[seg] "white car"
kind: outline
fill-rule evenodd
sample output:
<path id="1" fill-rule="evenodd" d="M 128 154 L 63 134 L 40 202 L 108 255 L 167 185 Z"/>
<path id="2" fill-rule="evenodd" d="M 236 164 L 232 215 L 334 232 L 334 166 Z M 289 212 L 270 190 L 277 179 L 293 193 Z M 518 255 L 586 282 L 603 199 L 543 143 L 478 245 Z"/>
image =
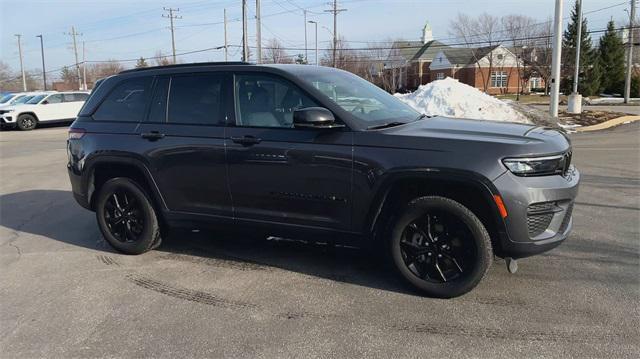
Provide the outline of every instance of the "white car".
<path id="1" fill-rule="evenodd" d="M 8 94 L 0 98 L 0 110 L 10 106 L 18 105 L 23 104 L 35 96 L 43 94 L 55 93 L 55 91 L 38 91 L 34 92 L 23 92 Z"/>
<path id="2" fill-rule="evenodd" d="M 89 95 L 89 92 L 79 91 L 68 92 L 46 93 L 35 96 L 22 105 L 16 106 L 11 106 L 0 109 L 0 124 L 7 127 L 16 127 L 22 130 L 31 130 L 35 128 L 38 123 L 69 122 L 73 121 Z"/>

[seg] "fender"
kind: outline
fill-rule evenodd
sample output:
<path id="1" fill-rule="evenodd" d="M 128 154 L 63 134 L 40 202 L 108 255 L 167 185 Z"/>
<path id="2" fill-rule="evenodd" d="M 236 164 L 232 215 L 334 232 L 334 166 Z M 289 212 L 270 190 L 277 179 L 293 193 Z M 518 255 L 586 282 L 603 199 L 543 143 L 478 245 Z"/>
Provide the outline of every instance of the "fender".
<path id="1" fill-rule="evenodd" d="M 498 215 L 499 210 L 494 200 L 493 195 L 501 195 L 489 179 L 476 172 L 446 168 L 427 168 L 402 168 L 391 170 L 384 174 L 375 186 L 372 191 L 375 195 L 370 203 L 369 210 L 366 217 L 365 222 L 366 227 L 364 233 L 372 234 L 374 232 L 376 223 L 381 213 L 390 191 L 398 181 L 410 179 L 425 180 L 434 180 L 449 183 L 455 183 L 475 187 L 483 197 L 493 211 L 493 215 L 491 215 L 499 232 L 506 232 L 506 225 L 503 218 Z"/>
<path id="2" fill-rule="evenodd" d="M 93 188 L 94 170 L 96 166 L 105 164 L 134 166 L 142 173 L 150 188 L 152 193 L 150 194 L 155 202 L 161 206 L 164 211 L 169 211 L 165 201 L 153 176 L 147 165 L 145 165 L 143 161 L 132 157 L 130 153 L 120 155 L 116 154 L 95 155 L 87 158 L 84 165 L 81 185 L 84 191 L 87 195 L 87 199 L 91 201 L 95 189 Z"/>

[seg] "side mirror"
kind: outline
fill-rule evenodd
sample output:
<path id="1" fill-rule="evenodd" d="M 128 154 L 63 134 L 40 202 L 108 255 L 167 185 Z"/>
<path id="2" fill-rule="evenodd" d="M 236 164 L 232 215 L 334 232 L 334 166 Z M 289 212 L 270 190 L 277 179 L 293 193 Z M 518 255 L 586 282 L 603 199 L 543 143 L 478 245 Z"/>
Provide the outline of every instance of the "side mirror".
<path id="1" fill-rule="evenodd" d="M 333 114 L 328 109 L 320 107 L 309 107 L 300 109 L 293 111 L 293 124 L 295 128 L 315 128 L 319 129 L 338 128 L 344 127 L 344 125 L 336 123 Z"/>
<path id="2" fill-rule="evenodd" d="M 45 105 L 49 103 L 46 99 L 45 102 L 44 100 L 41 104 Z"/>

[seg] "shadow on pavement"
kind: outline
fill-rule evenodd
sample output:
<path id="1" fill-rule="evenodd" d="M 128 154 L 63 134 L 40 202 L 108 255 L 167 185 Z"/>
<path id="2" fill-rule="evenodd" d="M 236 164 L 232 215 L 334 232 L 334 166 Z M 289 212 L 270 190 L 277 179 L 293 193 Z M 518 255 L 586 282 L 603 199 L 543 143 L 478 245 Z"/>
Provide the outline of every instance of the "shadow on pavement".
<path id="1" fill-rule="evenodd" d="M 354 248 L 308 243 L 300 241 L 268 239 L 242 234 L 220 233 L 213 231 L 205 231 L 194 233 L 187 229 L 174 229 L 156 251 L 167 253 L 162 257 L 190 262 L 207 261 L 214 265 L 259 266 L 277 268 L 340 282 L 405 293 L 413 294 L 409 288 L 405 286 L 383 265 L 381 260 L 367 251 Z M 96 223 L 94 213 L 81 208 L 74 200 L 70 191 L 58 190 L 31 190 L 27 191 L 0 195 L 0 225 L 15 231 L 19 231 L 46 237 L 58 241 L 90 249 L 113 253 L 115 252 L 102 238 Z"/>

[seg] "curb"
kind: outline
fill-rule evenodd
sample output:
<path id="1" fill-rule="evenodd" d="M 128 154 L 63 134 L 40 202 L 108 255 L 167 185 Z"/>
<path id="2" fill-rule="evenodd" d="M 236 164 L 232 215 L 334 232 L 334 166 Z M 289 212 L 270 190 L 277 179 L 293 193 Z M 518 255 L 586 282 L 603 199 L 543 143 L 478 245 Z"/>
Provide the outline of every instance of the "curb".
<path id="1" fill-rule="evenodd" d="M 620 125 L 626 122 L 634 122 L 640 120 L 640 116 L 632 115 L 627 115 L 629 116 L 624 116 L 609 120 L 599 124 L 588 126 L 574 128 L 578 132 L 585 132 L 592 131 L 601 130 L 609 128 Z"/>

